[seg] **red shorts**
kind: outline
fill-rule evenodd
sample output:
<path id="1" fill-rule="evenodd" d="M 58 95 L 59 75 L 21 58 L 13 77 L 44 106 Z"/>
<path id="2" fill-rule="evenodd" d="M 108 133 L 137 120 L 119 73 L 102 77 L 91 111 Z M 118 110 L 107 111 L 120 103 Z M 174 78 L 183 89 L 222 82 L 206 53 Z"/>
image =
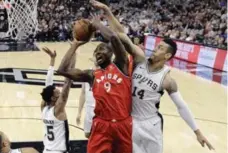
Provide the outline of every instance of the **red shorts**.
<path id="1" fill-rule="evenodd" d="M 99 118 L 94 118 L 93 120 L 92 131 L 88 142 L 87 149 L 87 153 L 132 153 L 132 118 L 130 117 L 124 120 L 114 122 L 110 121 L 106 121 Z"/>

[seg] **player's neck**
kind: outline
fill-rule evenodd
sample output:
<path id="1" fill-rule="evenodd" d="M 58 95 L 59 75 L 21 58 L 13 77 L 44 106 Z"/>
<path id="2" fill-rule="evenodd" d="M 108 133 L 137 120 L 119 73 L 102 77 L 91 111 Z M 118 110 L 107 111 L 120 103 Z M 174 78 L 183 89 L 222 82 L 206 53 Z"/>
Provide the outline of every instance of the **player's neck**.
<path id="1" fill-rule="evenodd" d="M 165 63 L 165 61 L 158 61 L 160 62 L 152 63 L 148 62 L 148 68 L 149 72 L 155 72 L 160 70 L 164 67 Z"/>
<path id="2" fill-rule="evenodd" d="M 110 61 L 106 61 L 108 62 L 104 62 L 104 63 L 100 65 L 100 68 L 104 69 L 112 62 Z"/>

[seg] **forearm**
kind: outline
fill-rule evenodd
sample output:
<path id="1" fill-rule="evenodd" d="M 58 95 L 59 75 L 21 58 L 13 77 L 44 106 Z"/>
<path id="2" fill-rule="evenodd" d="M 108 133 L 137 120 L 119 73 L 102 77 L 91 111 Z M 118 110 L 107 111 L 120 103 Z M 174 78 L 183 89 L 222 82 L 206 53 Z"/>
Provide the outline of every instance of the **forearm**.
<path id="1" fill-rule="evenodd" d="M 175 92 L 175 93 L 170 94 L 170 97 L 177 107 L 178 109 L 178 111 L 180 115 L 191 128 L 193 131 L 197 131 L 198 129 L 198 127 L 190 110 L 187 105 L 184 101 L 182 97 L 179 92 Z"/>
<path id="2" fill-rule="evenodd" d="M 103 9 L 106 15 L 107 20 L 108 18 L 108 22 L 110 26 L 111 28 L 112 26 L 113 30 L 115 30 L 117 32 L 123 32 L 124 34 L 124 31 L 123 27 L 117 19 L 113 14 L 111 11 L 111 10 L 108 6 L 104 6 Z"/>
<path id="3" fill-rule="evenodd" d="M 67 78 L 65 78 L 64 83 L 64 85 L 62 89 L 62 94 L 61 92 L 62 96 L 61 94 L 63 101 L 61 102 L 65 103 L 66 103 L 66 102 L 68 98 L 69 92 L 72 84 L 72 80 L 71 80 Z"/>
<path id="4" fill-rule="evenodd" d="M 70 63 L 71 65 L 71 61 L 74 56 L 76 49 L 80 46 L 76 43 L 73 43 L 71 46 L 71 47 L 67 52 L 63 58 L 61 63 L 58 69 L 58 72 L 63 72 L 67 71 L 67 68 L 68 70 Z"/>
<path id="5" fill-rule="evenodd" d="M 48 69 L 47 76 L 46 77 L 45 86 L 53 85 L 54 69 L 54 67 L 50 65 Z"/>
<path id="6" fill-rule="evenodd" d="M 55 62 L 55 58 L 53 58 L 55 57 L 51 58 L 50 62 L 50 66 L 53 66 L 54 68 Z"/>
<path id="7" fill-rule="evenodd" d="M 78 115 L 81 116 L 82 111 L 85 101 L 85 93 L 84 88 L 82 88 L 82 92 L 80 96 L 79 103 L 78 111 Z"/>
<path id="8" fill-rule="evenodd" d="M 106 39 L 110 41 L 113 35 L 114 35 L 116 34 L 112 31 L 110 30 L 112 29 L 110 29 L 99 22 L 95 22 L 97 23 L 92 23 L 92 25 L 95 29 L 100 31 L 101 35 Z"/>
<path id="9" fill-rule="evenodd" d="M 134 63 L 139 63 L 145 60 L 145 55 L 143 51 L 137 46 L 133 44 L 129 37 L 124 33 L 118 33 L 118 35 L 127 52 L 133 57 L 134 61 Z"/>

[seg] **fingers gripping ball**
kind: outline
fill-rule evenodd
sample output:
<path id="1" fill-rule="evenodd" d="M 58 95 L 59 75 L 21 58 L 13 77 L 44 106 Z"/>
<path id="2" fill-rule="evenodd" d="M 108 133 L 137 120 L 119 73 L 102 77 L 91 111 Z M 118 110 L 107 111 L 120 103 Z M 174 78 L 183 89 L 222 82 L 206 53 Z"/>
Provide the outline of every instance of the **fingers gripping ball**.
<path id="1" fill-rule="evenodd" d="M 90 21 L 85 19 L 80 19 L 82 20 L 78 20 L 75 22 L 74 29 L 74 38 L 75 38 L 80 41 L 88 41 L 91 37 L 93 32 L 92 27 Z"/>

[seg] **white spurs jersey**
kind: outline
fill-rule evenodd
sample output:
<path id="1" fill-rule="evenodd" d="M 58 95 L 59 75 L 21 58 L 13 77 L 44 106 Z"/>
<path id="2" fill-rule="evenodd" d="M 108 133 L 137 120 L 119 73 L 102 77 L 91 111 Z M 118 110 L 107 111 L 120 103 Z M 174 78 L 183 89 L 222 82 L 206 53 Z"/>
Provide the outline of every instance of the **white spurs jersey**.
<path id="1" fill-rule="evenodd" d="M 10 152 L 8 153 L 22 153 L 21 149 L 14 149 L 10 150 Z"/>
<path id="2" fill-rule="evenodd" d="M 152 117 L 156 115 L 158 111 L 160 100 L 160 99 L 163 94 L 162 84 L 165 76 L 170 70 L 167 66 L 165 66 L 160 70 L 156 72 L 149 72 L 148 70 L 147 63 L 147 59 L 146 61 L 138 65 L 135 69 L 133 73 L 132 80 L 132 116 L 136 118 L 143 119 L 151 118 Z"/>
<path id="3" fill-rule="evenodd" d="M 44 123 L 44 127 L 45 133 L 44 140 L 43 142 L 46 150 L 51 151 L 68 151 L 69 149 L 69 129 L 67 120 L 63 121 L 58 120 L 54 115 L 54 107 L 45 106 L 42 112 L 42 119 Z"/>
<path id="4" fill-rule="evenodd" d="M 89 83 L 85 83 L 84 86 L 85 84 L 85 102 L 86 106 L 90 106 L 95 107 L 95 100 L 93 94 L 92 89 Z"/>

